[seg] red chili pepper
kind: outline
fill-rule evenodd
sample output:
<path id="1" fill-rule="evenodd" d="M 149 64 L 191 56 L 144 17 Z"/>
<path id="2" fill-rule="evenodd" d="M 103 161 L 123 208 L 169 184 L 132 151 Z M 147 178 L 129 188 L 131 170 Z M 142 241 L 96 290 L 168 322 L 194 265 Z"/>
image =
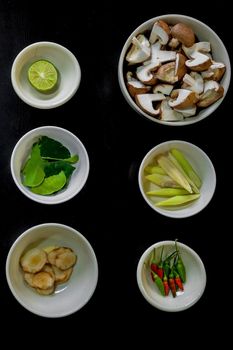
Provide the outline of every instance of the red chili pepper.
<path id="1" fill-rule="evenodd" d="M 173 267 L 169 275 L 169 286 L 171 290 L 173 297 L 176 297 L 176 288 L 174 276 L 173 269 Z"/>
<path id="2" fill-rule="evenodd" d="M 168 279 L 164 271 L 163 281 L 164 289 L 165 292 L 165 296 L 168 296 L 170 288 L 169 289 Z"/>
<path id="3" fill-rule="evenodd" d="M 161 252 L 160 260 L 158 266 L 157 273 L 160 278 L 163 279 L 164 270 L 163 269 L 163 263 L 162 259 L 164 247 L 163 245 Z"/>
<path id="4" fill-rule="evenodd" d="M 158 274 L 158 267 L 156 263 L 154 262 L 152 262 L 150 266 L 151 270 L 156 273 Z"/>
<path id="5" fill-rule="evenodd" d="M 181 279 L 177 271 L 175 269 L 173 270 L 175 278 L 175 282 L 179 289 L 183 291 L 184 289 Z"/>

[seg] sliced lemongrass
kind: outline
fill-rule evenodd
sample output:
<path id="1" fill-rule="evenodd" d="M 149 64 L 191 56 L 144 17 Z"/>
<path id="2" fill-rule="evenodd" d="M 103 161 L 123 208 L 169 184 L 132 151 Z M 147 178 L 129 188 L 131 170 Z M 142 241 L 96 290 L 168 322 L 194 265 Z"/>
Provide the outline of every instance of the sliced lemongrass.
<path id="1" fill-rule="evenodd" d="M 162 201 L 155 203 L 155 206 L 163 207 L 164 206 L 177 206 L 194 200 L 199 198 L 200 196 L 200 194 L 188 194 L 190 195 L 186 195 L 176 196 L 172 197 L 163 201 Z"/>
<path id="2" fill-rule="evenodd" d="M 164 175 L 153 173 L 155 174 L 152 174 L 145 176 L 146 179 L 155 184 L 161 187 L 165 187 L 180 188 L 180 185 L 177 183 L 170 177 L 166 175 Z"/>
<path id="3" fill-rule="evenodd" d="M 185 172 L 189 177 L 195 184 L 198 188 L 200 188 L 202 184 L 202 182 L 200 178 L 193 168 L 189 162 L 185 157 L 183 154 L 183 153 L 176 149 L 172 149 L 171 152 L 173 156 L 174 156 L 181 166 Z"/>
<path id="4" fill-rule="evenodd" d="M 147 195 L 152 196 L 158 196 L 171 197 L 179 195 L 189 195 L 189 192 L 184 189 L 176 188 L 164 188 L 156 190 L 146 192 Z"/>
<path id="5" fill-rule="evenodd" d="M 193 193 L 193 191 L 189 183 L 182 173 L 178 170 L 176 166 L 169 160 L 168 156 L 161 155 L 159 156 L 158 156 L 157 160 L 159 164 L 162 168 L 167 174 L 169 176 L 177 183 L 183 188 L 187 190 L 189 193 Z"/>

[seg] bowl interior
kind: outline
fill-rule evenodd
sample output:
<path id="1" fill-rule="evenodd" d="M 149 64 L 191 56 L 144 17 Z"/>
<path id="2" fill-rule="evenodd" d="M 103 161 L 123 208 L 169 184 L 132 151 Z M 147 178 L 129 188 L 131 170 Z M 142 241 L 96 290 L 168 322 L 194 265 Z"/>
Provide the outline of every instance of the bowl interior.
<path id="1" fill-rule="evenodd" d="M 175 241 L 163 241 L 155 244 L 148 248 L 142 256 L 139 261 L 137 269 L 137 280 L 139 288 L 142 294 L 149 303 L 155 307 L 164 311 L 177 312 L 189 308 L 197 302 L 202 295 L 204 291 L 206 283 L 206 274 L 204 266 L 199 256 L 190 248 L 182 243 L 178 243 L 180 253 L 186 269 L 187 280 L 184 284 L 184 292 L 177 293 L 178 295 L 174 299 L 170 291 L 168 296 L 165 297 L 161 295 L 157 287 L 151 278 L 150 270 L 147 264 L 148 258 L 155 247 L 159 257 L 163 244 L 164 246 L 164 256 L 167 256 L 175 250 Z"/>
<path id="2" fill-rule="evenodd" d="M 87 179 L 89 172 L 89 160 L 87 152 L 81 141 L 73 134 L 67 130 L 58 127 L 50 126 L 44 126 L 30 131 L 21 138 L 16 145 L 13 151 L 11 159 L 11 170 L 13 178 L 18 188 L 29 198 L 41 203 L 52 204 L 60 203 L 66 201 L 76 195 L 83 187 Z M 32 146 L 39 138 L 41 136 L 47 136 L 61 142 L 66 147 L 67 147 L 72 155 L 78 154 L 80 160 L 74 165 L 76 169 L 74 171 L 67 186 L 62 190 L 57 193 L 48 196 L 44 196 L 32 193 L 29 188 L 25 187 L 22 183 L 21 170 L 31 152 Z"/>
<path id="3" fill-rule="evenodd" d="M 12 67 L 12 82 L 16 92 L 25 102 L 35 107 L 42 108 L 52 108 L 62 104 L 72 97 L 78 88 L 81 77 L 81 73 L 79 64 L 76 58 L 69 50 L 62 46 L 55 43 L 47 42 L 40 42 L 31 45 L 22 50 L 16 58 Z M 45 94 L 38 91 L 32 87 L 28 80 L 27 73 L 29 68 L 32 63 L 40 59 L 44 59 L 49 61 L 54 64 L 58 71 L 59 75 L 58 87 L 54 91 L 53 93 Z"/>
<path id="4" fill-rule="evenodd" d="M 188 16 L 175 14 L 168 15 L 164 15 L 153 18 L 140 25 L 128 38 L 122 50 L 119 61 L 118 68 L 118 74 L 119 84 L 122 92 L 127 101 L 136 112 L 153 121 L 161 124 L 175 126 L 188 125 L 199 121 L 205 118 L 216 110 L 216 109 L 221 103 L 227 92 L 230 83 L 231 73 L 231 68 L 229 56 L 225 47 L 222 41 L 219 37 L 210 27 L 196 19 Z M 133 37 L 148 30 L 151 30 L 154 22 L 158 20 L 163 20 L 170 24 L 174 24 L 181 22 L 192 27 L 199 41 L 206 41 L 211 42 L 212 54 L 215 61 L 225 63 L 226 67 L 226 71 L 221 81 L 221 84 L 224 88 L 224 96 L 213 104 L 206 108 L 202 108 L 197 115 L 177 122 L 161 121 L 147 114 L 139 108 L 130 95 L 125 84 L 125 56 L 132 42 Z"/>
<path id="5" fill-rule="evenodd" d="M 10 250 L 8 255 L 6 268 L 8 284 L 15 298 L 28 310 L 36 314 L 47 317 L 60 317 L 68 315 L 80 309 L 85 305 L 92 295 L 96 287 L 98 275 L 97 261 L 93 250 L 89 242 L 77 231 L 67 226 L 59 224 L 43 224 L 32 228 L 28 230 L 17 239 Z M 55 293 L 49 296 L 42 296 L 37 293 L 25 283 L 19 262 L 20 258 L 26 249 L 30 249 L 34 247 L 45 248 L 43 247 L 58 246 L 70 247 L 77 255 L 78 259 L 69 281 L 57 287 Z"/>
<path id="6" fill-rule="evenodd" d="M 139 187 L 143 197 L 150 207 L 163 215 L 175 218 L 182 218 L 191 216 L 201 211 L 210 201 L 214 193 L 216 185 L 216 176 L 214 168 L 210 159 L 200 148 L 190 143 L 183 141 L 173 140 L 175 141 L 169 141 L 158 145 L 148 152 L 141 163 L 139 171 Z M 153 190 L 151 183 L 145 179 L 144 172 L 145 167 L 150 164 L 155 157 L 160 154 L 168 151 L 173 148 L 175 148 L 181 151 L 190 163 L 202 180 L 202 185 L 200 191 L 200 198 L 197 200 L 178 207 L 170 207 L 169 209 L 164 207 L 155 207 L 154 202 L 155 198 L 146 195 L 147 191 Z M 160 200 L 165 199 L 160 197 Z"/>

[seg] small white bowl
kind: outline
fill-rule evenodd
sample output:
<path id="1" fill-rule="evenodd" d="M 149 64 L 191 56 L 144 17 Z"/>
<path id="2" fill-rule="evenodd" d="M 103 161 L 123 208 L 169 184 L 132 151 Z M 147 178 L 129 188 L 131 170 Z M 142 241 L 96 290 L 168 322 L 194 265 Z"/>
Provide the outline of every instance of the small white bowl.
<path id="1" fill-rule="evenodd" d="M 150 19 L 138 26 L 128 38 L 125 43 L 121 52 L 118 65 L 118 78 L 121 91 L 129 105 L 139 114 L 154 122 L 165 125 L 178 126 L 192 124 L 204 119 L 215 111 L 222 102 L 228 90 L 231 77 L 231 66 L 228 53 L 222 41 L 216 33 L 207 25 L 197 19 L 188 16 L 177 14 L 168 14 L 155 17 Z M 209 107 L 200 109 L 199 113 L 195 116 L 187 118 L 181 121 L 171 122 L 173 121 L 162 121 L 144 112 L 135 102 L 129 93 L 125 83 L 125 73 L 126 75 L 125 66 L 125 58 L 128 50 L 132 42 L 133 37 L 152 29 L 153 24 L 159 20 L 163 20 L 169 24 L 176 24 L 180 22 L 189 25 L 193 30 L 199 41 L 206 41 L 210 42 L 214 60 L 218 62 L 223 62 L 226 66 L 226 71 L 220 83 L 224 88 L 224 96 Z"/>
<path id="2" fill-rule="evenodd" d="M 9 287 L 13 295 L 22 306 L 31 312 L 38 315 L 46 317 L 55 318 L 67 316 L 81 309 L 91 298 L 96 288 L 98 277 L 98 268 L 96 256 L 90 244 L 84 236 L 76 230 L 68 226 L 56 223 L 47 223 L 32 227 L 19 236 L 12 246 L 8 254 L 6 264 L 6 276 Z M 27 285 L 24 280 L 22 271 L 19 262 L 22 255 L 29 246 L 34 247 L 44 248 L 52 246 L 62 246 L 71 248 L 77 256 L 77 262 L 70 278 L 66 283 L 58 285 L 54 294 L 47 296 L 40 295 Z"/>
<path id="3" fill-rule="evenodd" d="M 151 149 L 145 156 L 140 165 L 138 177 L 139 186 L 142 196 L 150 207 L 154 210 L 163 215 L 174 218 L 182 218 L 189 217 L 198 213 L 206 207 L 212 198 L 215 191 L 216 183 L 216 176 L 213 164 L 207 155 L 198 147 L 191 143 L 178 140 L 172 140 L 160 144 Z M 146 193 L 149 189 L 149 181 L 145 180 L 144 171 L 145 167 L 150 164 L 155 157 L 160 154 L 168 151 L 173 148 L 180 150 L 191 164 L 201 179 L 202 181 L 202 185 L 200 189 L 200 198 L 191 202 L 178 207 L 159 207 L 155 206 L 152 197 L 146 195 Z M 161 197 L 160 200 L 166 199 Z"/>
<path id="4" fill-rule="evenodd" d="M 75 56 L 66 48 L 54 42 L 36 42 L 26 47 L 18 54 L 13 63 L 11 73 L 11 79 L 13 87 L 17 95 L 26 103 L 34 107 L 42 109 L 49 109 L 57 107 L 67 102 L 76 92 L 79 86 L 81 77 L 81 72 L 79 64 Z M 33 88 L 28 79 L 27 73 L 29 68 L 32 63 L 41 59 L 49 60 L 57 69 L 59 73 L 59 82 L 58 87 L 52 94 L 45 94 L 40 92 Z"/>
<path id="5" fill-rule="evenodd" d="M 74 134 L 67 130 L 56 126 L 44 126 L 32 130 L 27 133 L 18 141 L 13 150 L 11 158 L 11 173 L 15 183 L 21 192 L 29 198 L 37 202 L 45 204 L 58 204 L 69 200 L 79 193 L 85 184 L 89 173 L 89 158 L 86 150 L 82 142 Z M 54 194 L 46 196 L 35 194 L 22 184 L 21 170 L 31 152 L 32 146 L 35 142 L 37 142 L 40 136 L 47 136 L 60 142 L 69 150 L 72 155 L 78 154 L 80 160 L 72 166 L 76 167 L 69 181 L 68 186 L 65 187 L 60 191 Z"/>
<path id="6" fill-rule="evenodd" d="M 154 282 L 152 281 L 149 268 L 146 263 L 154 248 L 161 250 L 164 245 L 164 252 L 163 256 L 169 256 L 175 249 L 175 241 L 162 241 L 154 244 L 147 249 L 140 258 L 137 268 L 137 282 L 140 290 L 145 299 L 153 306 L 163 311 L 174 312 L 181 311 L 189 308 L 199 300 L 205 290 L 206 282 L 206 272 L 203 263 L 198 254 L 185 244 L 178 242 L 179 250 L 186 269 L 186 281 L 184 284 L 184 293 L 180 293 L 174 298 L 170 292 L 168 296 L 162 296 Z"/>

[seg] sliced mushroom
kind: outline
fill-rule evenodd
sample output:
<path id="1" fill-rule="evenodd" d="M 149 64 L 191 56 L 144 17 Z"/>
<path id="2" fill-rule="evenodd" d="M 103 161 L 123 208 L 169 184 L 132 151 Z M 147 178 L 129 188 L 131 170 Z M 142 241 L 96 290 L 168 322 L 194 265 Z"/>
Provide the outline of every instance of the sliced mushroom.
<path id="1" fill-rule="evenodd" d="M 176 63 L 174 62 L 168 62 L 170 63 L 163 64 L 157 71 L 155 77 L 156 75 L 156 78 L 164 82 L 172 84 L 176 83 L 178 81 L 178 77 L 175 73 L 175 69 Z"/>
<path id="2" fill-rule="evenodd" d="M 211 81 L 206 81 L 204 87 L 204 92 L 200 97 L 200 99 L 198 103 L 197 104 L 198 107 L 207 107 L 215 102 L 223 96 L 224 92 L 224 88 L 217 83 L 216 81 L 210 80 Z"/>
<path id="3" fill-rule="evenodd" d="M 162 64 L 162 63 L 172 61 L 176 59 L 176 53 L 172 51 L 161 50 L 161 43 L 159 42 L 157 42 L 151 46 L 151 56 L 150 60 L 144 62 L 143 64 L 146 65 L 151 63 L 154 62 L 154 63 L 158 61 Z"/>
<path id="4" fill-rule="evenodd" d="M 195 72 L 191 72 L 190 74 L 185 74 L 184 78 L 183 76 L 183 81 L 185 84 L 185 88 L 189 90 L 193 91 L 198 94 L 200 94 L 203 92 L 204 88 L 204 82 L 202 77 L 199 73 Z"/>
<path id="5" fill-rule="evenodd" d="M 169 105 L 174 108 L 179 109 L 184 109 L 189 107 L 193 107 L 193 106 L 197 101 L 198 99 L 195 93 L 192 91 L 184 89 L 176 89 L 175 91 L 174 89 L 171 95 L 172 100 L 169 101 Z"/>
<path id="6" fill-rule="evenodd" d="M 130 49 L 126 56 L 126 59 L 131 65 L 143 62 L 149 58 L 151 54 L 151 50 L 149 41 L 148 40 L 143 34 L 139 34 L 137 37 L 133 37 L 132 42 L 131 48 Z"/>
<path id="7" fill-rule="evenodd" d="M 192 59 L 188 60 L 185 62 L 186 66 L 192 70 L 193 71 L 202 71 L 206 70 L 210 67 L 211 63 L 211 58 L 204 54 L 200 52 L 194 52 L 192 55 Z"/>
<path id="8" fill-rule="evenodd" d="M 152 93 L 161 93 L 165 95 L 168 95 L 169 96 L 174 87 L 173 85 L 169 84 L 159 84 L 155 86 L 152 91 L 154 92 Z"/>
<path id="9" fill-rule="evenodd" d="M 178 39 L 177 38 L 173 38 L 169 41 L 168 46 L 172 49 L 176 49 L 179 45 L 180 43 Z"/>
<path id="10" fill-rule="evenodd" d="M 226 67 L 223 63 L 217 62 L 212 61 L 212 63 L 208 70 L 201 73 L 203 78 L 204 79 L 209 80 L 209 79 L 217 81 L 220 81 L 224 74 L 226 69 Z"/>
<path id="11" fill-rule="evenodd" d="M 171 34 L 174 38 L 178 39 L 181 43 L 188 47 L 192 46 L 195 42 L 195 35 L 191 27 L 183 23 L 177 23 L 177 24 L 173 26 L 171 30 Z"/>
<path id="12" fill-rule="evenodd" d="M 185 63 L 187 59 L 186 58 L 185 56 L 180 53 L 178 53 L 176 54 L 175 69 L 175 74 L 178 78 L 178 80 L 181 80 L 185 74 L 186 74 L 187 70 Z"/>
<path id="13" fill-rule="evenodd" d="M 149 41 L 152 44 L 154 44 L 158 39 L 162 45 L 166 45 L 168 43 L 169 37 L 170 29 L 166 22 L 159 20 L 160 21 L 156 21 L 153 26 L 150 34 Z"/>
<path id="14" fill-rule="evenodd" d="M 186 118 L 190 117 L 195 115 L 196 113 L 197 108 L 196 105 L 193 105 L 193 106 L 183 109 L 174 108 L 175 111 L 182 113 L 182 115 Z"/>
<path id="15" fill-rule="evenodd" d="M 163 100 L 160 107 L 161 111 L 160 116 L 160 120 L 167 121 L 176 121 L 183 120 L 183 114 L 179 112 L 172 109 L 169 105 L 167 100 Z"/>
<path id="16" fill-rule="evenodd" d="M 143 94 L 137 95 L 135 96 L 135 100 L 138 105 L 144 112 L 149 114 L 153 116 L 158 116 L 160 112 L 160 108 L 155 109 L 153 105 L 153 102 L 156 102 L 161 101 L 165 99 L 165 97 L 164 95 L 160 93 L 155 93 L 157 94 Z"/>
<path id="17" fill-rule="evenodd" d="M 151 86 L 147 86 L 145 85 L 140 81 L 132 77 L 132 72 L 127 72 L 127 83 L 128 90 L 131 96 L 134 97 L 135 97 L 136 94 L 141 94 L 149 92 L 151 88 Z"/>
<path id="18" fill-rule="evenodd" d="M 139 80 L 144 84 L 150 85 L 154 85 L 156 83 L 157 79 L 154 73 L 153 72 L 157 70 L 157 69 L 160 65 L 159 61 L 156 61 L 149 64 L 137 67 L 136 71 L 136 75 Z"/>
<path id="19" fill-rule="evenodd" d="M 190 58 L 193 58 L 193 55 L 197 52 L 205 53 L 205 54 L 209 53 L 211 49 L 210 44 L 209 42 L 198 42 L 196 43 L 190 47 L 188 47 L 184 45 L 182 45 L 182 48 L 186 56 Z"/>

